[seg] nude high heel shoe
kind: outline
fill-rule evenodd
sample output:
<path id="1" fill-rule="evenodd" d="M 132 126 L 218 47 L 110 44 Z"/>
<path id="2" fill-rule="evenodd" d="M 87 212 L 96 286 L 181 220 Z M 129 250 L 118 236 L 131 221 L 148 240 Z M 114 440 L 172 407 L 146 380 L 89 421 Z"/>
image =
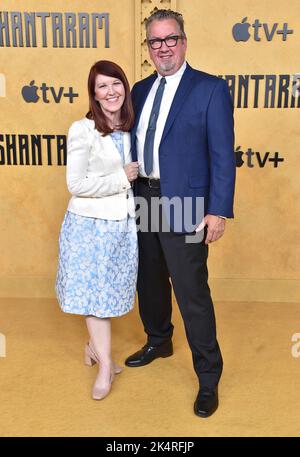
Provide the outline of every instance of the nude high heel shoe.
<path id="1" fill-rule="evenodd" d="M 103 385 L 101 386 L 97 385 L 98 377 L 97 375 L 97 377 L 94 385 L 92 391 L 92 398 L 95 400 L 101 400 L 105 398 L 109 393 L 111 389 L 112 383 L 114 379 L 114 372 L 111 372 L 110 374 L 110 378 L 108 384 L 104 386 Z"/>
<path id="2" fill-rule="evenodd" d="M 100 361 L 96 354 L 89 344 L 88 342 L 85 347 L 84 360 L 85 364 L 89 366 L 92 366 L 96 364 L 97 362 L 99 365 Z M 113 361 L 114 373 L 114 374 L 118 374 L 122 372 L 122 368 L 115 363 Z"/>

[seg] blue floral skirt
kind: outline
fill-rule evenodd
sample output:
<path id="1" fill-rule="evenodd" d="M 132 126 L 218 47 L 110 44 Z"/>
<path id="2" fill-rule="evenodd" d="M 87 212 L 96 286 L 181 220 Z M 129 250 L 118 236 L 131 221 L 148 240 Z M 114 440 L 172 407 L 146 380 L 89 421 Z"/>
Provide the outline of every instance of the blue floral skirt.
<path id="1" fill-rule="evenodd" d="M 128 312 L 133 308 L 135 299 L 138 259 L 137 237 L 135 219 L 130 217 L 120 221 L 113 221 L 81 216 L 67 211 L 62 224 L 59 241 L 59 259 L 56 283 L 56 292 L 61 309 L 67 313 L 86 315 L 91 315 L 102 318 L 119 316 Z"/>

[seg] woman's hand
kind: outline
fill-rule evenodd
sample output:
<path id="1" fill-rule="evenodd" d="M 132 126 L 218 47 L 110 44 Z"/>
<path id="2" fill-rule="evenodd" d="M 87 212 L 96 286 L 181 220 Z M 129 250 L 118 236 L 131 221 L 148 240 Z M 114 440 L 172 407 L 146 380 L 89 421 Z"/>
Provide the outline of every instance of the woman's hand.
<path id="1" fill-rule="evenodd" d="M 137 178 L 138 174 L 139 163 L 137 162 L 131 162 L 124 166 L 124 170 L 126 174 L 128 181 L 131 182 L 135 180 Z"/>

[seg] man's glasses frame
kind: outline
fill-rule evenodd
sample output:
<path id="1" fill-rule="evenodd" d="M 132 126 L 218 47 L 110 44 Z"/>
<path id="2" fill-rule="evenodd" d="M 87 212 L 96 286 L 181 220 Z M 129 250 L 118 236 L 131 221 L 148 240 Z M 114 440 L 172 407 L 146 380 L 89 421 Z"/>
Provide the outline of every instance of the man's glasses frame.
<path id="1" fill-rule="evenodd" d="M 165 43 L 167 47 L 173 47 L 177 46 L 178 40 L 179 39 L 183 39 L 186 37 L 182 35 L 173 35 L 165 38 L 164 39 L 158 38 L 147 40 L 147 42 L 151 48 L 152 49 L 156 50 L 161 48 L 163 42 Z"/>

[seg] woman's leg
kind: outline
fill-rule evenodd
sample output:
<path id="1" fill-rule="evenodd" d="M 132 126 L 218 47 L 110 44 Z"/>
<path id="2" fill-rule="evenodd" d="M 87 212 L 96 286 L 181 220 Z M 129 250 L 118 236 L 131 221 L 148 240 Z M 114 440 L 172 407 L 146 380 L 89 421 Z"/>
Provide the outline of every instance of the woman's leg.
<path id="1" fill-rule="evenodd" d="M 86 322 L 90 338 L 90 346 L 97 356 L 100 362 L 99 365 L 99 371 L 93 389 L 93 398 L 100 399 L 108 394 L 114 373 L 113 364 L 111 354 L 111 323 L 109 318 L 98 318 L 94 316 L 86 316 Z"/>
<path id="2" fill-rule="evenodd" d="M 96 353 L 96 354 L 103 364 L 111 363 L 111 323 L 109 318 L 100 318 L 93 316 L 86 316 L 86 322 L 90 338 L 90 343 L 92 348 Z"/>

